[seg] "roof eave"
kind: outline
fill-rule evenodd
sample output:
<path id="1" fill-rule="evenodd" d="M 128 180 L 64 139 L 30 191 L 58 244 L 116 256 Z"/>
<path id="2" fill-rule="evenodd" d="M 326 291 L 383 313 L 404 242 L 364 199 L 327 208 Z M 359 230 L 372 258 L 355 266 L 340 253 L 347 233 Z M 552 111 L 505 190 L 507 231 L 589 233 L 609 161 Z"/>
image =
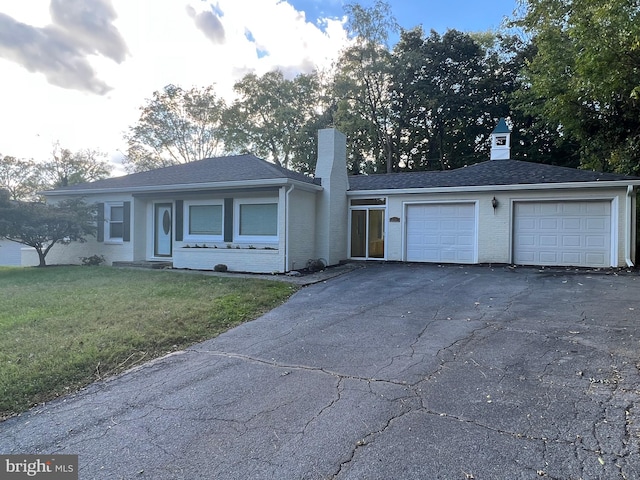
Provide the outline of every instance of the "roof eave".
<path id="1" fill-rule="evenodd" d="M 623 188 L 630 185 L 635 186 L 640 186 L 640 180 L 618 180 L 616 181 L 569 182 L 557 183 L 521 184 L 495 185 L 463 186 L 449 187 L 425 187 L 415 188 L 393 189 L 348 190 L 347 195 L 352 196 L 374 195 L 379 196 L 383 195 L 414 194 L 445 193 L 475 192 L 528 190 L 559 189 L 594 188 Z"/>
<path id="2" fill-rule="evenodd" d="M 318 191 L 323 190 L 321 186 L 311 183 L 304 182 L 299 180 L 286 178 L 277 178 L 275 179 L 263 179 L 236 181 L 220 182 L 210 182 L 148 186 L 105 188 L 94 188 L 62 190 L 62 189 L 40 192 L 45 196 L 81 196 L 101 194 L 116 194 L 125 193 L 129 194 L 148 193 L 164 193 L 174 191 L 211 190 L 217 190 L 239 188 L 254 188 L 267 187 L 271 186 L 276 187 L 293 185 L 297 188 L 310 191 Z"/>

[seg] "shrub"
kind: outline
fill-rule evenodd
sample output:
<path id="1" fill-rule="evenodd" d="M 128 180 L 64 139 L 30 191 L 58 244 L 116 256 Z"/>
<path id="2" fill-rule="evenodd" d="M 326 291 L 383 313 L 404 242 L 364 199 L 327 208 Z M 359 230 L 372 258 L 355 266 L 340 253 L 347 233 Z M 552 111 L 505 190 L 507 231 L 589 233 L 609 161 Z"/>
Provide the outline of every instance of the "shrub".
<path id="1" fill-rule="evenodd" d="M 227 265 L 223 264 L 216 264 L 214 267 L 214 271 L 219 272 L 227 272 L 228 269 Z"/>
<path id="2" fill-rule="evenodd" d="M 87 266 L 97 266 L 103 264 L 105 261 L 105 257 L 101 255 L 93 255 L 89 257 L 81 257 L 81 259 L 82 265 Z"/>
<path id="3" fill-rule="evenodd" d="M 311 259 L 307 261 L 306 269 L 311 272 L 316 272 L 324 270 L 326 267 L 326 262 L 324 259 L 320 258 L 318 259 Z"/>

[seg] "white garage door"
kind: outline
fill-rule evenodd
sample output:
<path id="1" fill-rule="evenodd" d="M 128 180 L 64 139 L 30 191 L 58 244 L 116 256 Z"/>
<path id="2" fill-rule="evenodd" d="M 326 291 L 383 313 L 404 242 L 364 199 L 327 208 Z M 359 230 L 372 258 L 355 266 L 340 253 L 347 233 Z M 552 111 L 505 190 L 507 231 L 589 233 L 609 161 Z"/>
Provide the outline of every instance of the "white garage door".
<path id="1" fill-rule="evenodd" d="M 474 203 L 450 203 L 446 204 L 422 204 L 408 205 L 406 212 L 406 261 L 444 263 L 476 263 L 476 209 Z"/>
<path id="2" fill-rule="evenodd" d="M 515 203 L 514 214 L 514 263 L 526 265 L 547 265 L 570 266 L 605 267 L 611 266 L 611 201 L 566 201 L 564 202 L 523 202 Z"/>

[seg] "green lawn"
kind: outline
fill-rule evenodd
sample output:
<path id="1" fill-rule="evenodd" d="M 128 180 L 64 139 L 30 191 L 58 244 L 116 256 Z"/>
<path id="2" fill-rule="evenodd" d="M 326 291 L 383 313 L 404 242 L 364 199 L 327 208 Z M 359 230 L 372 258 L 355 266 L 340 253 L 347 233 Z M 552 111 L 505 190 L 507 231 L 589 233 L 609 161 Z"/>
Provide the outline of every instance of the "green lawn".
<path id="1" fill-rule="evenodd" d="M 39 268 L 0 268 L 0 419 L 25 410 L 36 404 L 73 391 L 96 380 L 118 373 L 135 365 L 202 340 L 213 337 L 241 323 L 255 318 L 285 301 L 297 288 L 284 282 L 212 276 L 148 270 L 117 269 L 109 267 L 65 267 Z"/>

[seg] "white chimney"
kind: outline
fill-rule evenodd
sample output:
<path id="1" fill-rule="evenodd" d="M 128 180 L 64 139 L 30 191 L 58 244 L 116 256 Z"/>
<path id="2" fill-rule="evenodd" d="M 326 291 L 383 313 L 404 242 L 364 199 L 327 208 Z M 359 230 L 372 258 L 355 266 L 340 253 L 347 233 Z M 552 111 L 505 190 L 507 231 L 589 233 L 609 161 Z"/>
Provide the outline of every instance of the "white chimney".
<path id="1" fill-rule="evenodd" d="M 510 139 L 511 131 L 507 125 L 505 119 L 501 118 L 493 132 L 491 134 L 491 151 L 490 160 L 506 160 L 510 159 Z"/>
<path id="2" fill-rule="evenodd" d="M 316 252 L 318 258 L 322 258 L 330 265 L 336 264 L 341 260 L 346 259 L 348 206 L 346 193 L 349 187 L 346 163 L 346 136 L 337 130 L 332 128 L 320 130 L 318 134 L 318 155 L 315 174 L 316 179 L 320 180 L 323 190 L 317 195 L 316 212 Z"/>

